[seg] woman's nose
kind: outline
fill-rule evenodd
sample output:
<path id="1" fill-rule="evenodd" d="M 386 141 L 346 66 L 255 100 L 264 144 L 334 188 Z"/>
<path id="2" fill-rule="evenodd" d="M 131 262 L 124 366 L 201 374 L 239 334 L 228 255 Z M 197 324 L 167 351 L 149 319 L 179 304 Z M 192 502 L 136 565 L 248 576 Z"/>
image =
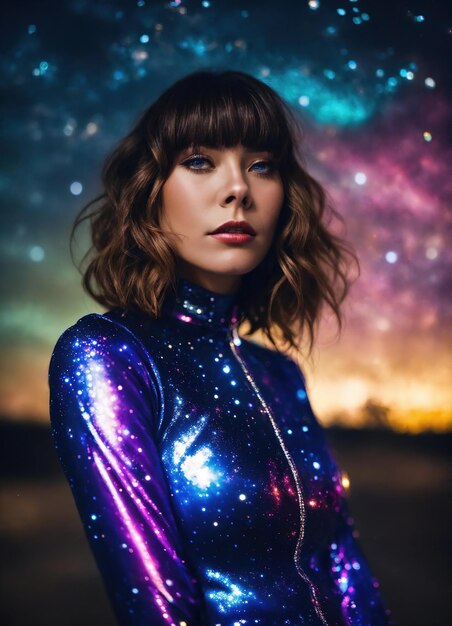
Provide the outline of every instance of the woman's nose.
<path id="1" fill-rule="evenodd" d="M 246 194 L 242 194 L 234 195 L 236 194 L 231 194 L 226 198 L 222 204 L 222 206 L 230 206 L 228 205 L 234 204 L 234 200 L 238 206 L 242 205 L 245 207 L 247 207 L 249 203 L 249 196 Z"/>
<path id="2" fill-rule="evenodd" d="M 231 177 L 235 178 L 227 184 L 223 192 L 220 204 L 223 206 L 229 206 L 235 204 L 239 206 L 247 206 L 250 200 L 248 183 L 242 173 L 235 172 Z"/>

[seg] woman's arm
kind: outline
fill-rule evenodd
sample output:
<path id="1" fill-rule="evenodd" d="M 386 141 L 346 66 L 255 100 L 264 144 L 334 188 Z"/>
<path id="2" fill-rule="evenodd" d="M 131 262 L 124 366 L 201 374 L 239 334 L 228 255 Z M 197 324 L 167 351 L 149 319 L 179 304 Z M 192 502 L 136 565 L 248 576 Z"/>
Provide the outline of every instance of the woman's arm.
<path id="1" fill-rule="evenodd" d="M 347 624 L 355 626 L 388 626 L 393 624 L 390 613 L 387 609 L 379 591 L 379 584 L 374 576 L 365 556 L 357 539 L 357 532 L 350 514 L 345 492 L 341 489 L 340 507 L 337 513 L 333 535 L 325 559 L 326 566 L 334 586 L 340 599 L 341 609 Z M 339 478 L 341 473 L 335 461 L 325 437 L 322 427 L 313 410 L 307 391 L 305 375 L 301 368 L 296 364 L 297 371 L 301 378 L 303 388 L 305 395 L 305 403 L 313 424 L 318 429 L 319 441 L 323 440 L 327 452 L 331 461 L 331 466 Z"/>
<path id="2" fill-rule="evenodd" d="M 154 436 L 161 406 L 159 381 L 149 357 L 139 341 L 125 328 L 99 315 L 92 314 L 84 317 L 62 334 L 54 349 L 49 367 L 50 413 L 53 439 L 64 471 L 69 483 L 87 536 L 114 610 L 121 626 L 199 626 L 204 623 L 201 614 L 202 601 L 198 585 L 185 559 L 184 546 L 171 505 L 169 491 Z"/>
<path id="3" fill-rule="evenodd" d="M 347 502 L 343 496 L 337 522 L 334 542 L 330 546 L 330 572 L 335 585 L 341 596 L 341 605 L 343 613 L 347 618 L 349 624 L 360 624 L 372 626 L 387 626 L 393 623 L 390 615 L 380 594 L 378 581 L 374 577 L 357 539 L 357 534 L 352 517 L 350 515 Z"/>

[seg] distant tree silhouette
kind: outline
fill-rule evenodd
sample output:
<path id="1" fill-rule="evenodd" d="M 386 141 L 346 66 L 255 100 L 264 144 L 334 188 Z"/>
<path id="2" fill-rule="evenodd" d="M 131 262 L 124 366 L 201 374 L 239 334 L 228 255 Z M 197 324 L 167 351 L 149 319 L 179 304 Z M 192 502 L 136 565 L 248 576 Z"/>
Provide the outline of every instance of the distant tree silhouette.
<path id="1" fill-rule="evenodd" d="M 362 415 L 365 425 L 371 428 L 385 429 L 389 428 L 389 417 L 390 408 L 371 398 L 369 398 L 362 407 Z"/>

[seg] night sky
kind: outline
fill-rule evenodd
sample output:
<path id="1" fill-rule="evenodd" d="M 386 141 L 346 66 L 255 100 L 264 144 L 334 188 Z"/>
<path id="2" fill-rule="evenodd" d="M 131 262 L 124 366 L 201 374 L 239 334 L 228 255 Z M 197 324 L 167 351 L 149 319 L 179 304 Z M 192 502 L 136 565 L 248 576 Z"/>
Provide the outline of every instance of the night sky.
<path id="1" fill-rule="evenodd" d="M 325 323 L 311 364 L 304 364 L 312 406 L 321 422 L 360 425 L 385 424 L 399 430 L 452 429 L 452 309 L 451 118 L 450 79 L 446 59 L 451 57 L 452 20 L 445 1 L 400 2 L 347 0 L 329 1 L 119 1 L 62 0 L 9 3 L 3 11 L 1 46 L 2 100 L 2 168 L 0 176 L 2 208 L 0 248 L 2 273 L 0 414 L 5 418 L 48 421 L 47 369 L 51 351 L 60 333 L 82 315 L 103 310 L 84 294 L 69 254 L 69 232 L 77 211 L 100 191 L 100 170 L 104 157 L 144 110 L 168 85 L 184 75 L 201 68 L 240 69 L 268 83 L 299 112 L 305 131 L 305 151 L 310 170 L 326 187 L 334 204 L 346 220 L 346 234 L 358 253 L 362 271 L 344 307 L 345 327 L 339 343 L 335 339 L 334 328 Z M 88 243 L 82 231 L 77 249 L 81 258 Z"/>

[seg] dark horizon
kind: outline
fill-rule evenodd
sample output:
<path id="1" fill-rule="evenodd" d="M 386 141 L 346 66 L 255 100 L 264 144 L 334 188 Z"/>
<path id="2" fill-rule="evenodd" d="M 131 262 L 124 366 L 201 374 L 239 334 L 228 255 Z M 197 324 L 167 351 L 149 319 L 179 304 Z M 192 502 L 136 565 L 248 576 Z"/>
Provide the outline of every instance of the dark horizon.
<path id="1" fill-rule="evenodd" d="M 452 435 L 423 434 L 413 435 L 395 433 L 389 430 L 355 430 L 327 428 L 327 436 L 339 466 L 350 478 L 349 503 L 363 547 L 398 626 L 448 626 L 452 619 L 448 593 L 451 580 L 445 548 L 449 540 L 450 499 L 452 470 L 450 456 Z M 67 483 L 57 459 L 49 427 L 0 422 L 1 453 L 0 458 L 0 495 L 2 504 L 1 535 L 2 553 L 2 613 L 7 626 L 96 626 L 114 626 L 115 622 Z"/>

